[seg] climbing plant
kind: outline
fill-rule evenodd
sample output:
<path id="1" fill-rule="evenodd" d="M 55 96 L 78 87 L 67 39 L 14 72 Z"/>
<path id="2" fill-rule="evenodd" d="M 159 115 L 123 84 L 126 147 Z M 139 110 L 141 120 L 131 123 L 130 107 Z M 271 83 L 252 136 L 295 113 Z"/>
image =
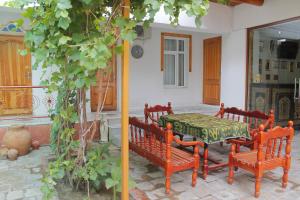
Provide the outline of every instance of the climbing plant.
<path id="1" fill-rule="evenodd" d="M 170 21 L 174 26 L 178 25 L 179 13 L 184 12 L 190 16 L 194 16 L 196 25 L 200 27 L 201 17 L 207 14 L 209 4 L 209 0 L 131 0 L 131 14 L 129 20 L 123 17 L 122 12 L 124 5 L 123 0 L 12 0 L 7 4 L 24 8 L 23 18 L 29 19 L 31 28 L 24 37 L 28 48 L 34 57 L 33 68 L 42 67 L 44 75 L 49 71 L 53 72 L 48 76 L 43 76 L 41 84 L 48 86 L 48 92 L 57 94 L 55 109 L 50 110 L 49 114 L 52 120 L 51 137 L 51 146 L 56 156 L 55 161 L 49 163 L 49 169 L 43 181 L 44 185 L 42 189 L 45 199 L 51 199 L 57 181 L 62 179 L 66 180 L 75 188 L 84 187 L 88 194 L 91 188 L 97 189 L 103 184 L 108 188 L 120 189 L 120 182 L 121 178 L 119 162 L 110 157 L 108 145 L 88 148 L 89 142 L 96 130 L 96 123 L 88 124 L 86 117 L 86 91 L 91 85 L 96 83 L 96 73 L 101 69 L 109 67 L 112 55 L 122 53 L 122 44 L 119 40 L 127 40 L 131 42 L 137 37 L 134 29 L 137 23 L 147 27 L 152 23 L 157 12 L 162 8 L 169 17 Z M 79 123 L 79 131 L 74 130 L 75 123 Z M 17 24 L 21 26 L 24 20 L 16 20 Z M 21 50 L 20 54 L 26 54 L 28 50 Z M 102 106 L 98 106 L 99 113 Z M 75 140 L 77 133 L 79 138 Z"/>

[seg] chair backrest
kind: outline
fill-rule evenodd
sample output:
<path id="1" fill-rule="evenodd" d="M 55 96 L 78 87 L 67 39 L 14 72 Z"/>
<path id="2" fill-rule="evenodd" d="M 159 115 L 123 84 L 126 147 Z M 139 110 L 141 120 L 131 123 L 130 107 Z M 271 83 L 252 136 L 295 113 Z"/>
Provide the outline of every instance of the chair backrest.
<path id="1" fill-rule="evenodd" d="M 167 106 L 159 105 L 157 105 L 150 107 L 146 102 L 144 110 L 145 120 L 146 123 L 152 122 L 153 123 L 158 123 L 160 116 L 171 114 L 173 114 L 173 111 L 171 105 L 171 101 L 170 103 L 169 101 Z"/>
<path id="2" fill-rule="evenodd" d="M 167 128 L 164 130 L 163 128 L 159 127 L 155 124 L 148 124 L 144 122 L 141 121 L 135 117 L 129 117 L 130 133 L 130 143 L 140 147 L 141 148 L 147 150 L 145 151 L 156 153 L 158 149 L 159 150 L 161 154 L 161 156 L 166 157 L 168 157 L 168 155 L 164 154 L 170 152 L 170 147 L 173 140 L 173 137 L 171 124 L 167 123 Z M 165 143 L 167 147 L 164 147 L 163 143 Z"/>
<path id="3" fill-rule="evenodd" d="M 291 142 L 293 138 L 294 134 L 293 123 L 292 121 L 288 121 L 288 126 L 284 128 L 279 126 L 276 126 L 276 127 L 265 132 L 265 129 L 264 125 L 260 125 L 259 128 L 259 132 L 257 137 L 258 149 L 257 158 L 258 162 L 260 161 L 273 159 L 280 158 L 290 155 L 291 149 Z M 282 150 L 285 149 L 285 151 Z"/>
<path id="4" fill-rule="evenodd" d="M 269 115 L 259 111 L 246 111 L 239 109 L 235 107 L 226 108 L 224 107 L 224 103 L 222 103 L 219 111 L 216 116 L 219 116 L 220 118 L 224 118 L 236 121 L 244 122 L 249 124 L 249 128 L 252 129 L 258 129 L 258 128 L 260 124 L 264 124 L 265 128 L 273 128 L 274 124 L 274 113 L 271 109 Z"/>

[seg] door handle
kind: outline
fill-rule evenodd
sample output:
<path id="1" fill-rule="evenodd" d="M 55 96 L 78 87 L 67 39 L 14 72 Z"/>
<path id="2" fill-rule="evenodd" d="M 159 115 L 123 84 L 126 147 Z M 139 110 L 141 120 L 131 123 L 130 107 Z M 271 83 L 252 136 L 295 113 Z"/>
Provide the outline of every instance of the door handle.
<path id="1" fill-rule="evenodd" d="M 294 101 L 299 100 L 300 100 L 300 78 L 295 78 L 294 83 Z"/>

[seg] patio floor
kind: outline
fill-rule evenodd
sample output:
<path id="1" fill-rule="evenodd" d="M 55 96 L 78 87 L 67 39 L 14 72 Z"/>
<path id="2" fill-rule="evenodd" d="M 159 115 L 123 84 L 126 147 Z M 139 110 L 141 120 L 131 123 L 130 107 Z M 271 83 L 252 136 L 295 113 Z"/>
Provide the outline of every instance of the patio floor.
<path id="1" fill-rule="evenodd" d="M 171 176 L 171 191 L 170 195 L 166 195 L 165 192 L 164 175 L 162 170 L 152 165 L 151 163 L 134 153 L 130 153 L 130 167 L 131 175 L 137 183 L 137 195 L 143 196 L 144 195 L 151 200 L 159 200 L 163 199 L 178 200 L 236 200 L 238 199 L 243 200 L 254 199 L 254 185 L 255 177 L 249 173 L 240 169 L 235 174 L 233 185 L 227 184 L 228 168 L 224 168 L 216 171 L 210 172 L 206 180 L 203 180 L 200 173 L 198 178 L 196 187 L 191 187 L 191 178 L 192 170 L 176 173 Z M 264 174 L 261 185 L 261 194 L 259 199 L 274 200 L 274 199 L 289 200 L 293 199 L 294 200 L 300 199 L 300 148 L 298 144 L 300 143 L 300 133 L 297 132 L 293 142 L 292 151 L 292 164 L 289 176 L 288 187 L 285 189 L 281 188 L 281 178 L 283 173 L 282 169 L 274 170 Z M 215 158 L 222 158 L 223 161 L 227 161 L 229 149 L 229 144 L 222 147 L 218 144 L 209 146 L 209 156 Z M 141 199 L 139 196 L 135 199 Z"/>
<path id="2" fill-rule="evenodd" d="M 191 200 L 195 199 L 208 200 L 219 200 L 223 199 L 227 200 L 240 199 L 244 200 L 249 199 L 256 199 L 253 197 L 254 189 L 254 177 L 250 174 L 240 169 L 236 174 L 233 185 L 228 185 L 226 181 L 228 170 L 226 168 L 210 173 L 205 181 L 199 176 L 196 187 L 191 187 L 191 171 L 187 171 L 176 173 L 171 177 L 171 195 L 165 195 L 164 175 L 162 170 L 152 165 L 151 163 L 134 153 L 130 153 L 130 173 L 136 183 L 136 188 L 131 191 L 131 199 L 142 200 L 170 199 L 173 200 Z M 42 175 L 47 164 L 47 160 L 51 157 L 50 148 L 45 146 L 23 157 L 19 157 L 17 161 L 0 160 L 0 200 L 39 200 L 43 198 L 40 190 Z M 265 174 L 262 183 L 260 199 L 291 199 L 295 200 L 300 199 L 300 147 L 296 144 L 300 144 L 300 134 L 298 131 L 293 142 L 292 161 L 292 166 L 289 175 L 289 180 L 287 189 L 281 189 L 281 180 L 282 170 L 276 170 Z M 227 160 L 228 151 L 229 145 L 221 147 L 218 144 L 210 146 L 210 156 Z M 63 199 L 77 200 L 82 199 L 71 195 L 75 192 L 70 191 Z M 96 199 L 102 199 L 101 195 L 95 195 Z M 54 199 L 62 199 L 58 197 Z"/>

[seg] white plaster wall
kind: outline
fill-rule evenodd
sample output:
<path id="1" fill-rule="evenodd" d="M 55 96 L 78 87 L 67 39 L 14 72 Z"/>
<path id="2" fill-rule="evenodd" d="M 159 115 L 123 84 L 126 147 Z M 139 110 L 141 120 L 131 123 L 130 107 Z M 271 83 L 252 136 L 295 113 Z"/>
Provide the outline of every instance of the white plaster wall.
<path id="1" fill-rule="evenodd" d="M 22 11 L 19 9 L 12 8 L 6 7 L 4 7 L 0 6 L 0 28 L 5 25 L 14 20 L 18 19 L 22 17 L 21 15 Z M 23 28 L 25 29 L 29 29 L 29 24 L 27 20 L 25 20 Z"/>
<path id="2" fill-rule="evenodd" d="M 201 27 L 197 28 L 195 23 L 195 19 L 196 18 L 187 16 L 187 14 L 182 12 L 179 16 L 179 23 L 181 27 L 178 28 L 188 30 L 195 29 L 192 31 L 196 31 L 210 33 L 223 33 L 230 32 L 232 27 L 233 8 L 231 7 L 211 2 L 210 3 L 208 13 L 207 15 L 202 18 L 202 23 Z M 162 6 L 160 10 L 157 14 L 156 14 L 154 22 L 155 22 L 155 26 L 158 26 L 158 24 L 162 24 L 164 26 L 169 26 L 170 22 L 169 20 L 169 16 L 164 13 L 164 10 Z"/>
<path id="3" fill-rule="evenodd" d="M 299 16 L 300 16 L 300 0 L 264 0 L 263 6 L 255 6 L 247 4 L 243 4 L 236 6 L 233 10 L 233 30 L 238 30 L 251 27 L 278 21 Z"/>
<path id="4" fill-rule="evenodd" d="M 221 100 L 225 105 L 230 107 L 233 106 L 241 108 L 244 108 L 245 101 L 245 97 L 246 65 L 246 31 L 244 28 L 243 30 L 235 31 L 225 35 L 223 35 L 222 40 L 222 53 L 221 76 Z"/>
<path id="5" fill-rule="evenodd" d="M 202 54 L 203 38 L 212 37 L 212 34 L 207 34 L 195 32 L 181 32 L 176 30 L 152 28 L 152 38 L 144 41 L 135 41 L 134 44 L 140 44 L 144 49 L 144 54 L 142 58 L 138 59 L 131 57 L 130 62 L 130 94 L 129 105 L 131 109 L 142 109 L 147 101 L 150 105 L 156 104 L 167 104 L 168 100 L 172 102 L 174 106 L 184 106 L 199 105 L 202 101 L 202 83 L 203 79 L 202 68 Z M 188 77 L 188 83 L 186 88 L 165 88 L 163 84 L 163 73 L 160 69 L 160 40 L 161 32 L 170 32 L 192 34 L 193 47 L 192 54 L 192 72 L 189 72 Z"/>

